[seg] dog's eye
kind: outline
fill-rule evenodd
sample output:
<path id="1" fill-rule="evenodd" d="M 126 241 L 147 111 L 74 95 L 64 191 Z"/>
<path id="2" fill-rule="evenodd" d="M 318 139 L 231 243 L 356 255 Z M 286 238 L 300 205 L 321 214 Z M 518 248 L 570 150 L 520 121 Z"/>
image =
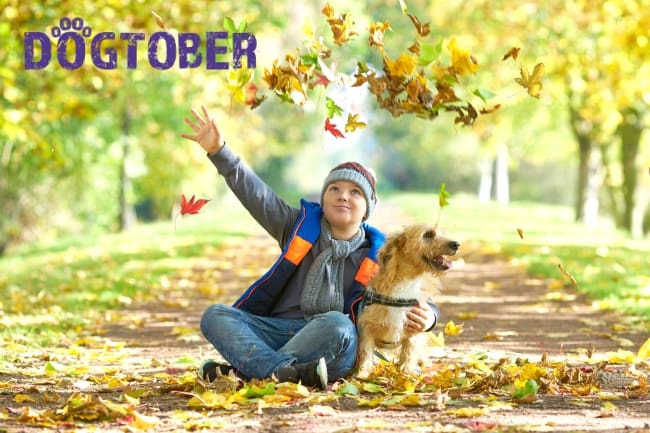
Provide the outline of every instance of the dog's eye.
<path id="1" fill-rule="evenodd" d="M 426 231 L 423 235 L 423 238 L 426 239 L 433 239 L 435 236 L 435 232 L 431 230 L 428 230 L 430 231 Z"/>

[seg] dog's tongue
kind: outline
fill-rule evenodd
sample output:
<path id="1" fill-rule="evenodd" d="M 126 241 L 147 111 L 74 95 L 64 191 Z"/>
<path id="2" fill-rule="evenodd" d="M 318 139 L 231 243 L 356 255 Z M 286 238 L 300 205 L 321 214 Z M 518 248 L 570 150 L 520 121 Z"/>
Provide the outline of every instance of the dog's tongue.
<path id="1" fill-rule="evenodd" d="M 450 269 L 451 269 L 452 265 L 452 262 L 444 257 L 443 255 L 442 257 L 442 261 L 445 266 Z"/>

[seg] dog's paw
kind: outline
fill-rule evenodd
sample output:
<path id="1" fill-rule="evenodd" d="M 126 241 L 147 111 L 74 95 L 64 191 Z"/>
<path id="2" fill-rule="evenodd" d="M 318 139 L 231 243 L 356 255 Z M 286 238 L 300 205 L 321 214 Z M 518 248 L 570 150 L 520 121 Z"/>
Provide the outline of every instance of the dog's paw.
<path id="1" fill-rule="evenodd" d="M 374 366 L 370 364 L 365 364 L 358 369 L 354 375 L 356 378 L 364 380 L 369 378 L 374 369 Z"/>

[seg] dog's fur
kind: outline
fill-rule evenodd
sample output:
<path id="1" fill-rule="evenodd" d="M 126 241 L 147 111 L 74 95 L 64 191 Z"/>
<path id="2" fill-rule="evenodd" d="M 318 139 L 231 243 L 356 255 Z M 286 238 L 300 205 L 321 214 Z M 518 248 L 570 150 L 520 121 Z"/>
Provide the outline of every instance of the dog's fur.
<path id="1" fill-rule="evenodd" d="M 456 254 L 460 243 L 437 235 L 435 225 L 415 224 L 406 227 L 401 231 L 390 236 L 379 251 L 379 270 L 369 283 L 368 290 L 386 297 L 405 299 L 417 299 L 421 304 L 438 293 L 441 287 L 439 278 L 452 264 L 442 256 Z M 421 356 L 419 350 L 426 344 L 426 334 L 422 332 L 416 333 L 407 333 L 405 327 L 407 312 L 413 307 L 391 306 L 373 303 L 364 307 L 358 318 L 359 340 L 359 377 L 367 377 L 372 370 L 373 364 L 372 359 L 376 347 L 395 349 L 399 348 L 399 356 L 398 363 L 403 371 L 415 371 Z"/>

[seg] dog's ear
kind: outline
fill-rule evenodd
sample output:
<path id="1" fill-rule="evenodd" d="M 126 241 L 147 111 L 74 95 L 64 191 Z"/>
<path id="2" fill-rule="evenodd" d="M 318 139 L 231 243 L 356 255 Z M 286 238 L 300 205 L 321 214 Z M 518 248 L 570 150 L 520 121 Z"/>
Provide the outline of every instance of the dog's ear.
<path id="1" fill-rule="evenodd" d="M 403 241 L 404 236 L 402 234 L 398 234 L 389 237 L 386 242 L 379 251 L 378 255 L 379 261 L 380 266 L 386 266 L 389 261 L 394 254 L 403 246 L 404 240 Z"/>

